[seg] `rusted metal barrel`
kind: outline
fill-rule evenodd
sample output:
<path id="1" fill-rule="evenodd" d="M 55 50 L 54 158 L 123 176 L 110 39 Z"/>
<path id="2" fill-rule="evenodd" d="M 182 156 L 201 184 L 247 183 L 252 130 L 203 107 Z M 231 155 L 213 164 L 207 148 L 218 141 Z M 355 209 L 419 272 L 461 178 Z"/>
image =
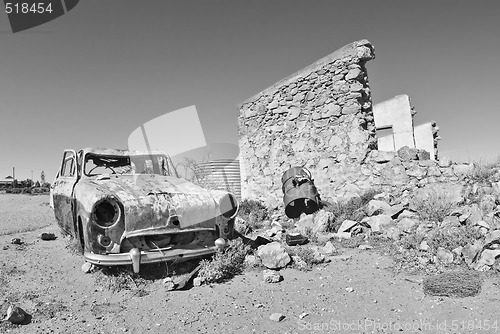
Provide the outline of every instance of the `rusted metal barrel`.
<path id="1" fill-rule="evenodd" d="M 284 172 L 281 179 L 282 183 L 282 189 L 284 196 L 285 214 L 290 218 L 297 218 L 303 213 L 310 214 L 318 210 L 320 201 L 319 195 L 317 189 L 314 184 L 310 171 L 304 167 L 293 167 Z"/>

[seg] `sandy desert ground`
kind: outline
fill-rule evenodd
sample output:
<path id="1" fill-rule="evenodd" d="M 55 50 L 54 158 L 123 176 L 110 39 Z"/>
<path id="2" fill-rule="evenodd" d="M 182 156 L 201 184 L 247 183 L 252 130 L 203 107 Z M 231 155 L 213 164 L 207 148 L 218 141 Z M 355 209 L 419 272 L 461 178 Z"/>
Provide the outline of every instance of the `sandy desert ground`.
<path id="1" fill-rule="evenodd" d="M 67 249 L 67 241 L 60 233 L 48 203 L 48 195 L 37 196 L 0 194 L 0 244 L 2 248 L 0 271 L 0 312 L 4 316 L 10 303 L 22 307 L 29 315 L 23 325 L 14 325 L 5 321 L 0 324 L 0 333 L 274 333 L 500 333 L 500 289 L 497 279 L 487 275 L 481 292 L 478 296 L 459 299 L 425 296 L 418 280 L 423 277 L 394 274 L 391 269 L 392 259 L 376 250 L 343 249 L 341 255 L 333 256 L 331 261 L 306 272 L 290 268 L 281 271 L 284 280 L 274 284 L 264 282 L 260 270 L 248 270 L 226 283 L 197 287 L 182 291 L 167 291 L 162 280 L 143 280 L 146 284 L 128 289 L 113 290 L 106 276 L 99 272 L 86 274 L 81 271 L 82 257 Z M 41 241 L 39 235 L 43 232 L 53 232 L 59 237 L 52 241 Z M 269 316 L 274 313 L 282 313 L 285 318 L 279 322 L 272 321 Z M 18 246 L 11 243 L 11 238 L 21 238 L 24 243 Z"/>

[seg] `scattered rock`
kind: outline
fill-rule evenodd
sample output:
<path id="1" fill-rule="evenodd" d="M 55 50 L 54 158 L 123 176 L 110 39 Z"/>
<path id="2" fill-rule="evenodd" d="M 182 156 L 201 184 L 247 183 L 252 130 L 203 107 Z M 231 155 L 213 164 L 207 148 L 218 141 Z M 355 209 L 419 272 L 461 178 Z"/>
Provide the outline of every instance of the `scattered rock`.
<path id="1" fill-rule="evenodd" d="M 260 263 L 255 255 L 250 255 L 250 254 L 245 256 L 245 261 L 244 259 L 245 266 L 251 268 L 256 266 Z"/>
<path id="2" fill-rule="evenodd" d="M 268 283 L 276 283 L 280 282 L 283 278 L 279 271 L 268 269 L 262 271 L 264 281 Z"/>
<path id="3" fill-rule="evenodd" d="M 306 235 L 308 232 L 313 230 L 314 226 L 314 219 L 313 215 L 310 215 L 302 214 L 299 221 L 296 224 L 296 230 L 300 233 L 304 235 Z"/>
<path id="4" fill-rule="evenodd" d="M 485 245 L 488 245 L 494 242 L 500 243 L 500 230 L 496 230 L 487 234 L 485 240 Z"/>
<path id="5" fill-rule="evenodd" d="M 387 203 L 383 201 L 379 200 L 371 200 L 367 205 L 367 215 L 370 216 L 381 214 L 385 214 L 391 212 L 391 206 Z"/>
<path id="6" fill-rule="evenodd" d="M 352 257 L 353 256 L 349 255 L 341 254 L 343 255 L 338 255 L 330 257 L 331 260 L 336 260 L 347 261 L 351 259 Z"/>
<path id="7" fill-rule="evenodd" d="M 331 235 L 335 238 L 342 239 L 350 239 L 351 237 L 351 233 L 347 232 L 339 232 L 338 233 L 334 233 Z"/>
<path id="8" fill-rule="evenodd" d="M 43 232 L 45 233 L 41 233 L 40 238 L 42 240 L 46 241 L 55 240 L 57 238 L 55 234 L 53 233 L 49 233 Z"/>
<path id="9" fill-rule="evenodd" d="M 81 270 L 83 271 L 81 272 L 88 274 L 86 273 L 91 273 L 94 268 L 94 265 L 92 263 L 86 262 L 82 265 Z"/>
<path id="10" fill-rule="evenodd" d="M 350 220 L 344 220 L 340 226 L 337 232 L 338 233 L 347 232 L 351 229 L 356 225 L 358 224 L 358 222 Z"/>
<path id="11" fill-rule="evenodd" d="M 373 247 L 371 245 L 367 244 L 362 244 L 358 246 L 359 249 L 364 250 L 372 249 Z"/>
<path id="12" fill-rule="evenodd" d="M 286 266 L 291 260 L 290 256 L 279 242 L 272 242 L 266 245 L 259 246 L 257 250 L 257 255 L 261 260 L 264 266 L 270 269 L 280 269 Z"/>
<path id="13" fill-rule="evenodd" d="M 347 287 L 346 290 L 348 292 L 353 292 L 354 290 L 354 288 L 352 287 Z"/>
<path id="14" fill-rule="evenodd" d="M 334 216 L 333 213 L 325 210 L 320 210 L 314 215 L 312 233 L 315 234 L 319 232 L 325 232 L 326 230 L 331 224 L 334 220 Z"/>
<path id="15" fill-rule="evenodd" d="M 402 161 L 409 161 L 418 159 L 417 154 L 417 149 L 411 148 L 407 147 L 409 146 L 406 146 L 402 147 L 398 150 L 397 151 L 398 156 L 400 157 Z"/>
<path id="16" fill-rule="evenodd" d="M 18 324 L 22 323 L 25 319 L 26 315 L 26 312 L 21 308 L 17 306 L 11 305 L 10 305 L 7 311 L 7 313 L 6 317 L 3 321 L 8 321 L 14 324 Z"/>
<path id="17" fill-rule="evenodd" d="M 333 245 L 331 241 L 329 241 L 321 248 L 320 252 L 323 254 L 328 255 L 334 254 L 337 250 L 335 246 Z"/>
<path id="18" fill-rule="evenodd" d="M 479 259 L 474 269 L 482 271 L 490 269 L 485 267 L 493 266 L 495 262 L 496 257 L 500 256 L 500 249 L 490 250 L 491 249 L 487 249 L 483 250 Z"/>
<path id="19" fill-rule="evenodd" d="M 285 316 L 283 314 L 279 313 L 273 313 L 272 315 L 271 313 L 270 320 L 277 322 L 280 322 L 285 319 Z"/>
<path id="20" fill-rule="evenodd" d="M 21 239 L 19 238 L 12 238 L 11 240 L 11 244 L 15 244 L 20 245 L 23 243 Z"/>
<path id="21" fill-rule="evenodd" d="M 424 240 L 420 243 L 419 248 L 419 250 L 425 251 L 427 252 L 430 248 L 430 247 L 427 242 L 428 241 Z"/>
<path id="22" fill-rule="evenodd" d="M 197 277 L 193 279 L 193 285 L 194 287 L 198 287 L 202 285 L 204 281 L 202 277 Z"/>
<path id="23" fill-rule="evenodd" d="M 410 232 L 416 224 L 418 224 L 419 221 L 415 219 L 407 218 L 403 218 L 397 223 L 397 227 L 401 229 L 402 231 L 406 232 Z"/>
<path id="24" fill-rule="evenodd" d="M 390 226 L 394 226 L 394 222 L 392 218 L 390 216 L 383 214 L 379 215 L 373 216 L 363 219 L 370 227 L 373 233 L 374 232 L 383 232 L 387 230 Z"/>
<path id="25" fill-rule="evenodd" d="M 462 254 L 466 263 L 470 268 L 475 260 L 478 254 L 482 249 L 483 245 L 480 241 L 476 241 L 473 245 L 470 244 L 466 244 L 462 249 Z"/>
<path id="26" fill-rule="evenodd" d="M 163 284 L 166 291 L 171 291 L 176 289 L 177 285 L 178 284 L 175 284 L 172 277 L 167 277 L 163 280 Z"/>
<path id="27" fill-rule="evenodd" d="M 440 247 L 438 247 L 436 255 L 438 261 L 444 264 L 450 264 L 453 262 L 454 256 L 452 252 L 444 248 Z"/>
<path id="28" fill-rule="evenodd" d="M 318 245 L 319 244 L 324 244 L 334 238 L 336 236 L 332 233 L 320 233 L 322 232 L 318 233 L 316 237 Z"/>
<path id="29" fill-rule="evenodd" d="M 299 319 L 301 319 L 301 320 L 305 318 L 305 317 L 309 315 L 309 313 L 305 312 L 304 312 L 299 315 Z"/>

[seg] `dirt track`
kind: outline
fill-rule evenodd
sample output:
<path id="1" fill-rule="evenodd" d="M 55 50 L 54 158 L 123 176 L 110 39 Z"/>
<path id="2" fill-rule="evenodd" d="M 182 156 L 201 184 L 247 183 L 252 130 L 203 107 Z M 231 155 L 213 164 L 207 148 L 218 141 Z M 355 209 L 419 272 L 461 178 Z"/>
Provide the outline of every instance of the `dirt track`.
<path id="1" fill-rule="evenodd" d="M 108 289 L 106 277 L 100 273 L 85 274 L 81 272 L 82 258 L 66 249 L 66 240 L 61 236 L 48 203 L 48 196 L 10 195 L 0 194 L 0 243 L 2 247 L 0 281 L 0 311 L 3 317 L 10 302 L 20 306 L 30 314 L 26 325 L 14 325 L 4 322 L 0 324 L 0 333 L 231 333 L 452 333 L 500 333 L 500 290 L 493 279 L 487 279 L 479 296 L 457 299 L 424 296 L 421 285 L 407 280 L 405 275 L 394 275 L 390 269 L 392 260 L 374 251 L 344 250 L 343 256 L 333 257 L 331 262 L 306 272 L 289 269 L 282 270 L 283 281 L 276 284 L 265 283 L 259 271 L 248 271 L 226 283 L 171 292 L 166 291 L 161 280 L 149 281 L 146 285 L 128 290 L 112 291 Z M 42 241 L 38 237 L 41 232 L 54 232 L 59 237 L 54 241 Z M 268 318 L 273 313 L 282 313 L 286 318 L 280 322 L 274 322 Z M 25 243 L 21 245 L 10 244 L 13 237 L 21 238 Z M 301 320 L 300 315 L 307 313 Z"/>

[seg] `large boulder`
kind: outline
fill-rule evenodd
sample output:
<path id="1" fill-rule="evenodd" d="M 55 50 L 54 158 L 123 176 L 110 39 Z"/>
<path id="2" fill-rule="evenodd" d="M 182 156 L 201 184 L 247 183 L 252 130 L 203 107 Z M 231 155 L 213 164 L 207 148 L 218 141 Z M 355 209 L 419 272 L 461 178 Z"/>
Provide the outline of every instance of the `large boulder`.
<path id="1" fill-rule="evenodd" d="M 271 243 L 264 245 L 258 247 L 257 251 L 257 255 L 261 260 L 262 264 L 266 267 L 270 269 L 280 269 L 284 267 L 291 262 L 291 258 L 282 245 L 278 242 L 271 242 Z"/>

